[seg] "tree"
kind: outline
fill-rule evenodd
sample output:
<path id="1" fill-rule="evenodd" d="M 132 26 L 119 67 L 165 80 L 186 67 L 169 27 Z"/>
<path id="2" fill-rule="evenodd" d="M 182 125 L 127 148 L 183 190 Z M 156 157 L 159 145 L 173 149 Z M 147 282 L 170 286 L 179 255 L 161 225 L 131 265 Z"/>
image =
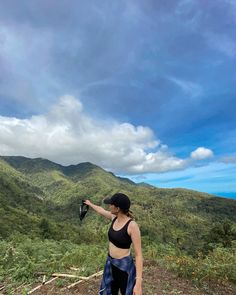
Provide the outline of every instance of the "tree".
<path id="1" fill-rule="evenodd" d="M 231 247 L 232 245 L 232 241 L 236 239 L 236 233 L 233 229 L 232 227 L 232 223 L 227 220 L 226 220 L 222 223 L 217 223 L 213 226 L 209 232 L 209 233 L 206 238 L 206 240 L 208 244 L 211 243 L 222 244 L 224 248 L 225 247 Z"/>

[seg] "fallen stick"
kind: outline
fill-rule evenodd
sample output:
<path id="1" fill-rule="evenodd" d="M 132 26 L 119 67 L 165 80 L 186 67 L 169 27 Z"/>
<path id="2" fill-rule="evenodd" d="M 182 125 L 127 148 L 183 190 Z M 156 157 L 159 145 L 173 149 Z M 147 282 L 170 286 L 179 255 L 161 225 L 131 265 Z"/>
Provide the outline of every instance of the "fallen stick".
<path id="1" fill-rule="evenodd" d="M 76 282 L 71 284 L 72 285 L 67 286 L 66 289 L 70 289 L 79 284 L 82 282 L 84 282 L 84 280 L 80 280 Z"/>
<path id="2" fill-rule="evenodd" d="M 35 291 L 42 287 L 42 285 L 38 285 L 38 286 L 28 292 L 27 293 L 27 294 L 31 294 Z"/>
<path id="3" fill-rule="evenodd" d="M 77 275 L 69 274 L 57 273 L 53 273 L 52 276 L 54 277 L 58 277 L 73 278 L 81 278 Z"/>
<path id="4" fill-rule="evenodd" d="M 80 276 L 76 275 L 70 274 L 57 273 L 53 273 L 52 276 L 55 277 L 70 278 L 76 278 L 82 280 L 87 280 L 91 278 L 89 277 Z"/>
<path id="5" fill-rule="evenodd" d="M 99 272 L 93 274 L 88 277 L 87 278 L 87 279 L 91 279 L 91 278 L 99 276 L 103 274 L 103 271 L 99 271 Z"/>
<path id="6" fill-rule="evenodd" d="M 103 274 L 103 271 L 100 271 L 88 277 L 83 277 L 85 278 L 78 280 L 80 281 L 75 282 L 65 288 L 69 289 L 72 288 L 77 285 L 84 281 L 90 280 L 92 278 L 99 276 Z"/>
<path id="7" fill-rule="evenodd" d="M 48 281 L 43 284 L 41 284 L 37 286 L 33 289 L 28 292 L 27 291 L 27 295 L 30 294 L 31 294 L 35 291 L 41 288 L 41 287 L 50 283 L 57 279 L 59 277 L 56 277 L 52 278 L 52 279 Z"/>
<path id="8" fill-rule="evenodd" d="M 46 285 L 52 282 L 57 279 L 59 278 L 57 277 L 55 277 L 50 280 L 44 283 L 44 285 Z"/>

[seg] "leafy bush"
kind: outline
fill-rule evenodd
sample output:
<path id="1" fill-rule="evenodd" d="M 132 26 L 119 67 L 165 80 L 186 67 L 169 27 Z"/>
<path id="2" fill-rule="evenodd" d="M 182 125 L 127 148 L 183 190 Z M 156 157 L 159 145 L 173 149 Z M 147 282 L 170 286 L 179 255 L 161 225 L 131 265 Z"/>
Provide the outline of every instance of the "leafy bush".
<path id="1" fill-rule="evenodd" d="M 168 255 L 163 258 L 164 263 L 168 266 L 168 268 L 177 272 L 179 276 L 190 278 L 196 281 L 200 282 L 205 280 L 230 281 L 236 283 L 236 248 L 234 247 L 229 249 L 225 248 L 216 248 L 206 256 L 204 256 L 200 252 L 197 259 L 190 256 L 184 255 Z"/>

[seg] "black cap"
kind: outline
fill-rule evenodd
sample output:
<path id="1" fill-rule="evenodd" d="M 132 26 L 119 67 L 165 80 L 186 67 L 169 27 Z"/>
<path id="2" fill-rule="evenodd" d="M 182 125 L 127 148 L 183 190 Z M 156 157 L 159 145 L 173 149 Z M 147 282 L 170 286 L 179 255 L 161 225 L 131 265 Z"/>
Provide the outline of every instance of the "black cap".
<path id="1" fill-rule="evenodd" d="M 113 197 L 107 198 L 104 201 L 105 204 L 110 204 L 120 208 L 121 209 L 125 212 L 128 212 L 131 204 L 130 200 L 127 195 L 126 195 L 122 193 L 117 193 L 112 196 Z"/>

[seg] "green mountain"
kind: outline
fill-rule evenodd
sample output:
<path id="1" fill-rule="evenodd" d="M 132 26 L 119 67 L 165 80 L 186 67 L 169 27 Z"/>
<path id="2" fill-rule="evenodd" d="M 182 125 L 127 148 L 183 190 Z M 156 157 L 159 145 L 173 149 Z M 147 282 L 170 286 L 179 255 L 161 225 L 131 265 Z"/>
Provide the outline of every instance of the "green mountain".
<path id="1" fill-rule="evenodd" d="M 144 240 L 160 243 L 172 243 L 189 252 L 193 253 L 205 244 L 212 228 L 219 222 L 229 222 L 231 227 L 235 227 L 236 219 L 236 201 L 185 189 L 163 189 L 144 184 L 136 184 L 128 179 L 117 177 L 112 173 L 108 172 L 97 166 L 90 163 L 82 163 L 77 165 L 63 166 L 41 158 L 33 159 L 22 157 L 1 157 L 0 158 L 0 195 L 2 206 L 2 213 L 0 219 L 6 228 L 12 226 L 19 231 L 19 227 L 13 226 L 9 216 L 13 215 L 18 219 L 22 219 L 22 232 L 34 228 L 34 233 L 42 218 L 46 218 L 56 226 L 60 222 L 78 225 L 78 211 L 81 200 L 88 197 L 97 204 L 102 204 L 103 198 L 116 192 L 121 191 L 130 196 L 133 204 L 132 208 L 141 227 Z M 102 220 L 90 212 L 86 220 L 88 223 L 95 220 L 99 227 L 104 225 Z M 7 231 L 3 228 L 0 234 L 5 237 Z"/>
<path id="2" fill-rule="evenodd" d="M 0 200 L 1 206 L 0 221 L 0 237 L 7 237 L 14 230 L 26 233 L 30 232 L 34 227 L 35 219 L 34 215 L 41 211 L 43 206 L 44 193 L 40 189 L 39 187 L 33 185 L 25 175 L 15 169 L 4 161 L 0 159 Z"/>
<path id="3" fill-rule="evenodd" d="M 52 200 L 58 204 L 67 203 L 75 197 L 84 197 L 88 195 L 95 195 L 100 192 L 107 193 L 109 194 L 113 191 L 124 189 L 127 187 L 136 185 L 133 182 L 125 178 L 117 177 L 113 174 L 104 170 L 96 165 L 87 162 L 85 163 L 81 163 L 77 165 L 63 166 L 41 158 L 33 159 L 22 157 L 0 157 L 3 160 L 19 172 L 30 179 L 31 183 L 42 190 L 47 199 Z"/>

